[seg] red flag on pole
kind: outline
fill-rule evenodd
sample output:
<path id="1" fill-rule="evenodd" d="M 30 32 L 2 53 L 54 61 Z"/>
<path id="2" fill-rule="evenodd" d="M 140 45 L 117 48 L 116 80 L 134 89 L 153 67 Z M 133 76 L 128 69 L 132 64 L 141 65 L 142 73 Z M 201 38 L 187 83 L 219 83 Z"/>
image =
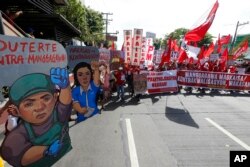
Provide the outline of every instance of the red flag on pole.
<path id="1" fill-rule="evenodd" d="M 181 63 L 188 58 L 186 51 L 182 49 L 180 49 L 180 50 L 177 62 L 180 63 Z"/>
<path id="2" fill-rule="evenodd" d="M 171 47 L 172 43 L 172 39 L 170 37 L 168 40 L 167 47 L 167 51 L 165 50 L 162 56 L 161 63 L 160 62 L 159 67 L 163 67 L 162 66 L 165 62 L 169 62 L 170 60 L 171 55 L 171 51 L 172 45 Z"/>
<path id="3" fill-rule="evenodd" d="M 212 15 L 216 15 L 214 14 L 216 13 L 219 6 L 218 0 L 216 0 L 216 1 L 208 16 L 207 19 L 209 19 Z"/>
<path id="4" fill-rule="evenodd" d="M 172 50 L 173 50 L 177 52 L 179 50 L 179 46 L 177 44 L 177 40 L 175 39 L 174 41 L 173 39 L 171 44 Z"/>
<path id="5" fill-rule="evenodd" d="M 204 53 L 203 55 L 205 58 L 208 57 L 213 53 L 214 49 L 214 44 L 215 43 L 211 42 L 208 48 Z"/>
<path id="6" fill-rule="evenodd" d="M 220 67 L 222 71 L 225 71 L 227 69 L 226 65 L 227 67 L 228 55 L 228 48 L 226 48 L 223 53 L 221 57 L 220 66 L 222 67 Z"/>
<path id="7" fill-rule="evenodd" d="M 218 39 L 216 44 L 217 48 L 217 53 L 220 53 L 221 49 L 221 44 L 220 39 L 221 41 L 220 36 L 220 35 L 219 33 Z"/>
<path id="8" fill-rule="evenodd" d="M 198 56 L 198 61 L 204 58 L 204 54 L 205 50 L 204 46 L 202 46 L 200 52 Z"/>
<path id="9" fill-rule="evenodd" d="M 229 33 L 229 35 L 221 37 L 220 41 L 220 45 L 224 45 L 228 44 L 231 40 L 231 36 Z"/>
<path id="10" fill-rule="evenodd" d="M 242 42 L 238 48 L 233 54 L 233 58 L 234 60 L 238 58 L 241 54 L 247 51 L 248 47 L 248 39 L 246 39 L 246 40 Z"/>
<path id="11" fill-rule="evenodd" d="M 217 10 L 219 5 L 218 0 L 217 0 L 214 5 L 209 14 L 204 23 L 197 27 L 191 30 L 186 33 L 184 39 L 187 41 L 194 41 L 194 42 L 202 40 L 210 27 L 212 24 Z"/>
<path id="12" fill-rule="evenodd" d="M 111 50 L 115 50 L 115 45 L 114 41 L 112 41 Z"/>
<path id="13" fill-rule="evenodd" d="M 198 59 L 197 63 L 199 68 L 201 67 L 202 64 L 203 66 L 202 60 L 204 57 L 204 53 L 205 49 L 204 46 L 202 46 L 200 52 L 198 56 Z"/>
<path id="14" fill-rule="evenodd" d="M 226 36 L 224 36 L 220 38 L 220 33 L 217 41 L 217 52 L 220 53 L 222 46 L 228 44 L 231 40 L 231 35 L 230 34 Z"/>

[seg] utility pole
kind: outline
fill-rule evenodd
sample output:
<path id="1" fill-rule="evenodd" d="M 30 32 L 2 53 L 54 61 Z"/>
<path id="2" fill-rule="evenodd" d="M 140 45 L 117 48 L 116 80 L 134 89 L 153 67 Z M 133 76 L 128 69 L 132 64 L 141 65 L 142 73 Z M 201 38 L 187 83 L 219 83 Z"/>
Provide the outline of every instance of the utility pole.
<path id="1" fill-rule="evenodd" d="M 105 35 L 105 39 L 107 42 L 108 29 L 108 25 L 109 21 L 114 21 L 112 19 L 108 19 L 109 15 L 113 15 L 113 13 L 100 13 L 104 15 L 105 15 L 105 20 L 104 18 L 105 22 L 106 27 L 105 25 L 106 28 Z"/>
<path id="2" fill-rule="evenodd" d="M 249 24 L 249 22 L 241 23 L 239 23 L 239 20 L 237 23 L 235 32 L 232 43 L 231 42 L 231 46 L 229 52 L 231 54 L 233 50 L 234 44 L 236 39 L 238 27 L 241 26 L 248 24 Z"/>

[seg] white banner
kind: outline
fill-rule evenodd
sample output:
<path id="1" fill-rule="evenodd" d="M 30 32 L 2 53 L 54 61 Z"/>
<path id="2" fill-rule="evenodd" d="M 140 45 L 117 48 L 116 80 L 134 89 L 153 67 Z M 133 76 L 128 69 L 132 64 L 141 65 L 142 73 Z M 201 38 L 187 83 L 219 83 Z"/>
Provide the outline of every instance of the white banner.
<path id="1" fill-rule="evenodd" d="M 163 50 L 155 50 L 154 54 L 155 60 L 155 64 L 157 64 L 157 65 L 161 63 L 162 56 L 163 52 Z"/>
<path id="2" fill-rule="evenodd" d="M 187 52 L 186 50 L 187 55 L 189 58 L 192 57 L 195 59 L 198 59 L 197 56 L 199 54 L 200 50 L 200 48 L 189 45 L 187 45 Z"/>
<path id="3" fill-rule="evenodd" d="M 125 57 L 125 63 L 131 64 L 132 60 L 132 30 L 124 30 L 124 41 Z"/>
<path id="4" fill-rule="evenodd" d="M 148 52 L 146 56 L 145 66 L 149 69 L 151 69 L 153 66 L 153 62 L 154 50 L 154 46 L 149 46 L 148 48 Z"/>
<path id="5" fill-rule="evenodd" d="M 142 74 L 147 73 L 147 89 L 149 94 L 158 93 L 171 92 L 175 92 L 178 90 L 177 81 L 177 70 L 169 70 L 167 71 L 158 72 L 152 71 L 143 71 L 139 74 Z"/>
<path id="6" fill-rule="evenodd" d="M 140 64 L 144 64 L 145 62 L 147 51 L 147 40 L 144 36 L 142 39 L 142 46 L 141 53 Z"/>
<path id="7" fill-rule="evenodd" d="M 59 43 L 55 41 L 38 39 L 16 37 L 10 36 L 0 35 L 0 72 L 1 70 L 0 77 L 0 89 L 3 86 L 9 86 L 17 79 L 24 75 L 32 73 L 40 73 L 49 74 L 52 67 L 57 67 L 66 68 L 68 60 L 67 59 L 67 55 L 65 50 L 63 46 Z"/>
<path id="8" fill-rule="evenodd" d="M 171 51 L 171 55 L 170 60 L 172 61 L 176 61 L 177 60 L 179 56 L 179 52 L 175 51 Z"/>
<path id="9" fill-rule="evenodd" d="M 197 57 L 198 53 L 199 55 L 200 49 L 199 47 L 196 47 L 189 45 L 186 44 L 186 41 L 184 41 L 181 43 L 181 47 L 184 48 L 182 49 L 186 51 L 187 55 L 189 58 L 192 57 L 195 59 L 199 59 Z"/>
<path id="10" fill-rule="evenodd" d="M 133 44 L 132 49 L 133 47 L 132 58 L 132 65 L 139 66 L 140 64 L 141 53 L 142 43 L 143 30 L 141 29 L 134 29 Z"/>

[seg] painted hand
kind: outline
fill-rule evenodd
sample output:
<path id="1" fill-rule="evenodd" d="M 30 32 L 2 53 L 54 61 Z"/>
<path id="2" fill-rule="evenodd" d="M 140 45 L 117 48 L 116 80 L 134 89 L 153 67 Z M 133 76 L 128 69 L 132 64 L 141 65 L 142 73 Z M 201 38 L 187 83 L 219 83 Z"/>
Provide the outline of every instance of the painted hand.
<path id="1" fill-rule="evenodd" d="M 87 107 L 87 113 L 84 114 L 85 117 L 90 117 L 93 113 L 95 109 L 93 108 Z"/>
<path id="2" fill-rule="evenodd" d="M 7 108 L 7 112 L 11 115 L 13 115 L 18 116 L 19 112 L 18 107 L 14 106 L 16 105 L 10 104 Z"/>
<path id="3" fill-rule="evenodd" d="M 52 156 L 56 156 L 59 152 L 62 147 L 62 143 L 58 140 L 57 140 L 53 142 L 48 148 L 45 153 L 45 155 Z"/>
<path id="4" fill-rule="evenodd" d="M 62 89 L 64 89 L 68 87 L 69 83 L 69 77 L 67 69 L 63 68 L 62 68 L 56 67 L 58 68 L 51 68 L 50 72 L 51 80 L 54 84 L 59 86 Z"/>
<path id="5" fill-rule="evenodd" d="M 91 68 L 94 70 L 99 70 L 99 62 L 97 61 L 92 61 L 91 64 Z"/>

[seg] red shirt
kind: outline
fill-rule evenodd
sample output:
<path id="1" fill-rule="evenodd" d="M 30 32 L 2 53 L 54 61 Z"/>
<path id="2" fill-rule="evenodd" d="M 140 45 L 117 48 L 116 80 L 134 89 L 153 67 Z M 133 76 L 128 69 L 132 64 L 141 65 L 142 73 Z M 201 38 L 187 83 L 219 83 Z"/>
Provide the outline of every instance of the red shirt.
<path id="1" fill-rule="evenodd" d="M 117 71 L 119 72 L 115 72 L 114 75 L 116 79 L 116 84 L 120 86 L 120 85 L 124 85 L 126 80 L 125 79 L 125 74 L 121 71 Z"/>

